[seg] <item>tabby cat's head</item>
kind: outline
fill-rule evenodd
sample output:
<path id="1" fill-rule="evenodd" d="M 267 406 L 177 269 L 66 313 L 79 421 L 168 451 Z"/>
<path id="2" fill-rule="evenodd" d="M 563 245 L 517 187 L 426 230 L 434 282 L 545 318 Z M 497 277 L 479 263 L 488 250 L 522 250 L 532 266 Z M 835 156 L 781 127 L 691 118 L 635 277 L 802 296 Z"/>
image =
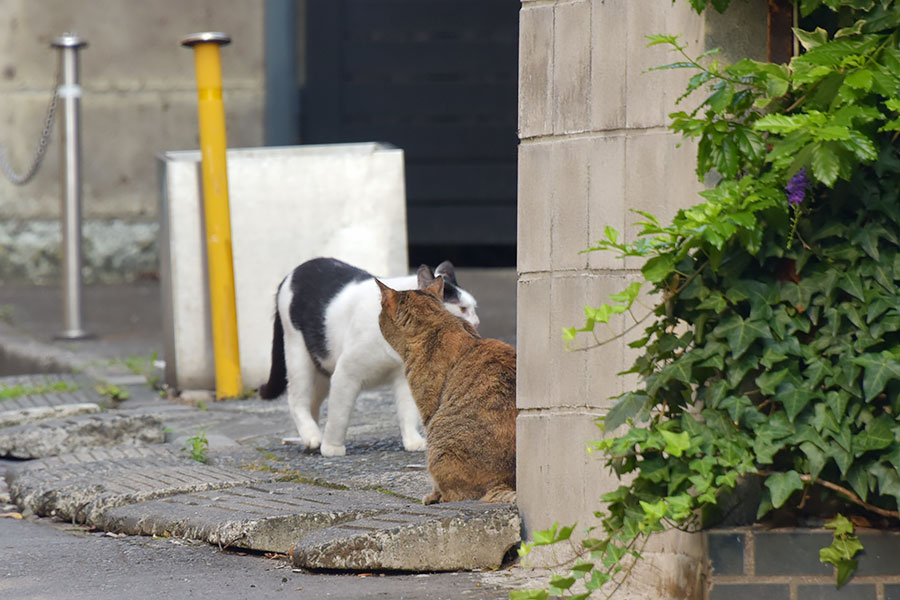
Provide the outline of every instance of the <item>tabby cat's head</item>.
<path id="1" fill-rule="evenodd" d="M 441 320 L 449 317 L 442 302 L 443 298 L 444 280 L 438 276 L 425 289 L 405 291 L 396 291 L 376 279 L 377 284 L 381 291 L 381 302 L 382 308 L 379 318 L 379 324 L 384 338 L 400 355 L 404 357 L 408 338 L 424 328 L 437 326 Z"/>

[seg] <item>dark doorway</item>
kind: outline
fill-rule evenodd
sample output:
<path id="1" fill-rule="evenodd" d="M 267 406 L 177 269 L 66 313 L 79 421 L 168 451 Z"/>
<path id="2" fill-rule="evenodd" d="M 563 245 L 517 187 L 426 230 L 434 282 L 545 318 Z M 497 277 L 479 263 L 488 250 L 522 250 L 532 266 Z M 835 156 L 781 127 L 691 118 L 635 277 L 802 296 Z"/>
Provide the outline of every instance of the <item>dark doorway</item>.
<path id="1" fill-rule="evenodd" d="M 515 264 L 516 218 L 517 72 L 518 0 L 306 0 L 306 77 L 301 130 L 304 143 L 330 143 L 372 141 L 390 142 L 405 151 L 409 242 L 412 263 L 423 261 L 426 255 L 443 255 L 467 265 Z"/>

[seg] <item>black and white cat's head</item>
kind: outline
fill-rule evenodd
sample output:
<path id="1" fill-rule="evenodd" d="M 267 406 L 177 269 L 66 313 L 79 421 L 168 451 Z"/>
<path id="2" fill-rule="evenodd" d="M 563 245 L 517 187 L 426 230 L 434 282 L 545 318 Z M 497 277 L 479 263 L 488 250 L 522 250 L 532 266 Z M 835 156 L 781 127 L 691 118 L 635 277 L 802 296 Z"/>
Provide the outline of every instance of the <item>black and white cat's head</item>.
<path id="1" fill-rule="evenodd" d="M 443 302 L 445 307 L 450 313 L 467 321 L 474 327 L 478 327 L 480 320 L 476 312 L 477 303 L 473 295 L 465 290 L 457 283 L 455 270 L 453 264 L 449 261 L 444 261 L 433 271 L 426 265 L 420 265 L 417 271 L 418 287 L 423 290 L 437 277 L 441 277 L 444 281 Z"/>

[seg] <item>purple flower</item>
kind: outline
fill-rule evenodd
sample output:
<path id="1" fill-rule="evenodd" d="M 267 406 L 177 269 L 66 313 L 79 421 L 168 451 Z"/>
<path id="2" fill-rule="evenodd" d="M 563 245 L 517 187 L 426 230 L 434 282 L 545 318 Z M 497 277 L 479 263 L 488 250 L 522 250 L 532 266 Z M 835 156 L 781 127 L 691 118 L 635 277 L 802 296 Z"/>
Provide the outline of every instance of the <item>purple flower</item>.
<path id="1" fill-rule="evenodd" d="M 804 167 L 794 174 L 784 188 L 787 195 L 789 204 L 793 207 L 799 206 L 804 201 L 806 192 L 811 188 L 810 182 L 806 175 L 806 168 Z"/>

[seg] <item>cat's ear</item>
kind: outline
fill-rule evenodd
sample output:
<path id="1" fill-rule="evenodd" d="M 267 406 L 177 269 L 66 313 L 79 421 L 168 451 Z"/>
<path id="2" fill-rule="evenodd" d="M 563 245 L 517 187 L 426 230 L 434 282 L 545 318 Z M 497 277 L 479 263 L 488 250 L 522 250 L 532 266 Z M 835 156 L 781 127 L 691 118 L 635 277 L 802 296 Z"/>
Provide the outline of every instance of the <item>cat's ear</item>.
<path id="1" fill-rule="evenodd" d="M 424 264 L 422 264 L 417 268 L 417 273 L 418 289 L 424 290 L 426 288 L 432 283 L 435 277 L 432 273 L 431 268 Z"/>
<path id="2" fill-rule="evenodd" d="M 438 265 L 434 272 L 435 277 L 443 277 L 450 284 L 457 285 L 455 269 L 453 264 L 448 260 Z"/>
<path id="3" fill-rule="evenodd" d="M 398 303 L 397 292 L 380 281 L 376 277 L 375 281 L 379 288 L 381 293 L 381 298 L 382 310 L 386 312 L 389 316 L 395 314 L 397 309 Z"/>
<path id="4" fill-rule="evenodd" d="M 443 302 L 444 283 L 444 279 L 441 277 L 436 277 L 428 286 L 424 288 L 424 291 L 434 296 L 439 300 Z"/>

